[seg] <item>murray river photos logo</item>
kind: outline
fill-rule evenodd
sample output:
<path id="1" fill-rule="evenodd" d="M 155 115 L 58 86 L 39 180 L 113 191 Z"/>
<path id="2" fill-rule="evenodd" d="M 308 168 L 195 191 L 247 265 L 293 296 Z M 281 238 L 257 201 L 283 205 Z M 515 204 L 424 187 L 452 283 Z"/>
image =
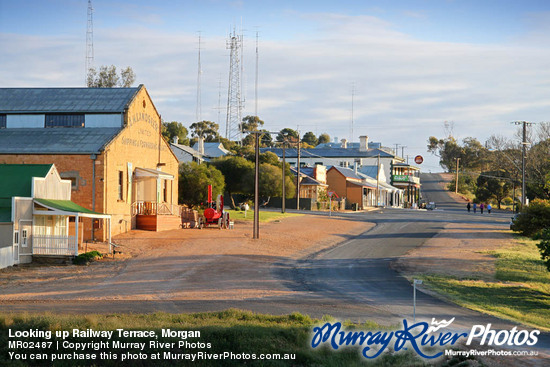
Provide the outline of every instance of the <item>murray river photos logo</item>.
<path id="1" fill-rule="evenodd" d="M 345 346 L 358 346 L 362 347 L 361 353 L 365 358 L 374 359 L 384 352 L 390 346 L 396 351 L 405 350 L 410 347 L 420 356 L 427 359 L 437 358 L 443 355 L 443 350 L 431 353 L 425 351 L 426 347 L 445 347 L 454 345 L 461 340 L 466 340 L 465 344 L 470 346 L 472 342 L 479 342 L 479 345 L 494 346 L 534 346 L 538 341 L 539 330 L 518 330 L 516 326 L 509 330 L 492 330 L 491 324 L 481 325 L 474 325 L 469 332 L 455 332 L 443 330 L 451 325 L 455 318 L 448 321 L 444 320 L 438 322 L 433 318 L 431 324 L 424 322 L 409 324 L 405 318 L 403 322 L 403 329 L 394 331 L 344 331 L 340 322 L 332 323 L 328 322 L 321 326 L 314 327 L 311 345 L 314 348 L 327 344 L 335 350 Z"/>

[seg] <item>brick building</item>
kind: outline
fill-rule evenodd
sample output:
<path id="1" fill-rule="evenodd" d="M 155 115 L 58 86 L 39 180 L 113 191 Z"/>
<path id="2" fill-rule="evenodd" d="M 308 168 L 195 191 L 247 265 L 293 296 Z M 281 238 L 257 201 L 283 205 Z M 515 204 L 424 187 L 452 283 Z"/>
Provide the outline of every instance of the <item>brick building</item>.
<path id="1" fill-rule="evenodd" d="M 55 164 L 61 177 L 71 181 L 72 187 L 71 197 L 74 202 L 88 210 L 112 215 L 112 235 L 118 234 L 140 226 L 140 214 L 142 220 L 151 215 L 166 214 L 168 219 L 170 214 L 179 215 L 177 204 L 178 190 L 178 161 L 160 134 L 161 118 L 144 85 L 134 88 L 0 88 L 0 164 Z M 98 221 L 84 220 L 84 239 L 106 240 L 108 230 Z M 175 225 L 176 220 L 169 222 Z"/>

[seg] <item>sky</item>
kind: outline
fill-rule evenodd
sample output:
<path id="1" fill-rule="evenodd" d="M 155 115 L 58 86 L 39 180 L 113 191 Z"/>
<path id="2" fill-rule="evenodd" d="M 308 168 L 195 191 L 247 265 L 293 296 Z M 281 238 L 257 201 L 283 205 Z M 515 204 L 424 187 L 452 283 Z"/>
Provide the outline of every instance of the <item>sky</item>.
<path id="1" fill-rule="evenodd" d="M 426 151 L 428 136 L 445 137 L 444 123 L 451 123 L 455 138 L 475 137 L 483 144 L 493 133 L 512 138 L 517 127 L 510 122 L 521 120 L 536 122 L 550 121 L 550 1 L 462 0 L 381 0 L 341 1 L 175 0 L 93 0 L 93 24 L 94 65 L 131 66 L 136 74 L 136 84 L 144 84 L 164 121 L 179 121 L 187 127 L 198 119 L 219 122 L 221 134 L 225 135 L 227 98 L 230 57 L 226 45 L 231 31 L 243 35 L 242 93 L 244 100 L 243 116 L 258 114 L 270 132 L 289 127 L 301 132 L 327 133 L 333 138 L 358 141 L 360 134 L 389 147 L 404 146 L 404 155 L 424 157 L 423 171 L 441 171 L 436 157 Z M 0 0 L 0 87 L 85 87 L 87 0 Z M 197 103 L 199 35 L 201 39 L 200 109 Z M 256 100 L 256 66 L 258 71 Z"/>

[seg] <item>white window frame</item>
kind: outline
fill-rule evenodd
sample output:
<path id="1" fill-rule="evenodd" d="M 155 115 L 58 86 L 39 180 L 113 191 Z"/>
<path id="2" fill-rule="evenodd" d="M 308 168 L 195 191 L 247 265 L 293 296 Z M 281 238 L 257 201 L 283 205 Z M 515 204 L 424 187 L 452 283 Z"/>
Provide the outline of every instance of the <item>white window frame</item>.
<path id="1" fill-rule="evenodd" d="M 28 247 L 28 230 L 26 229 L 22 229 L 21 232 L 21 237 L 20 239 L 22 248 L 23 247 Z"/>
<path id="2" fill-rule="evenodd" d="M 15 230 L 14 232 L 13 239 L 13 244 L 15 245 L 19 245 L 19 230 Z"/>

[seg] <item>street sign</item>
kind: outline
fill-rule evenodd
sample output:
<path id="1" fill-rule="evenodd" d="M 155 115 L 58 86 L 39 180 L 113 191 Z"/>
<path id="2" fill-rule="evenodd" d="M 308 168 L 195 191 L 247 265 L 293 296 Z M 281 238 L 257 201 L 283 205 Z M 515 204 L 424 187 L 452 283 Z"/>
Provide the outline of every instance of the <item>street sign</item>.
<path id="1" fill-rule="evenodd" d="M 328 191 L 327 193 L 330 198 L 332 198 L 334 196 L 337 198 L 339 198 L 335 191 Z"/>
<path id="2" fill-rule="evenodd" d="M 415 156 L 414 160 L 416 164 L 422 164 L 423 162 L 423 157 L 420 155 L 416 155 L 418 156 Z"/>

